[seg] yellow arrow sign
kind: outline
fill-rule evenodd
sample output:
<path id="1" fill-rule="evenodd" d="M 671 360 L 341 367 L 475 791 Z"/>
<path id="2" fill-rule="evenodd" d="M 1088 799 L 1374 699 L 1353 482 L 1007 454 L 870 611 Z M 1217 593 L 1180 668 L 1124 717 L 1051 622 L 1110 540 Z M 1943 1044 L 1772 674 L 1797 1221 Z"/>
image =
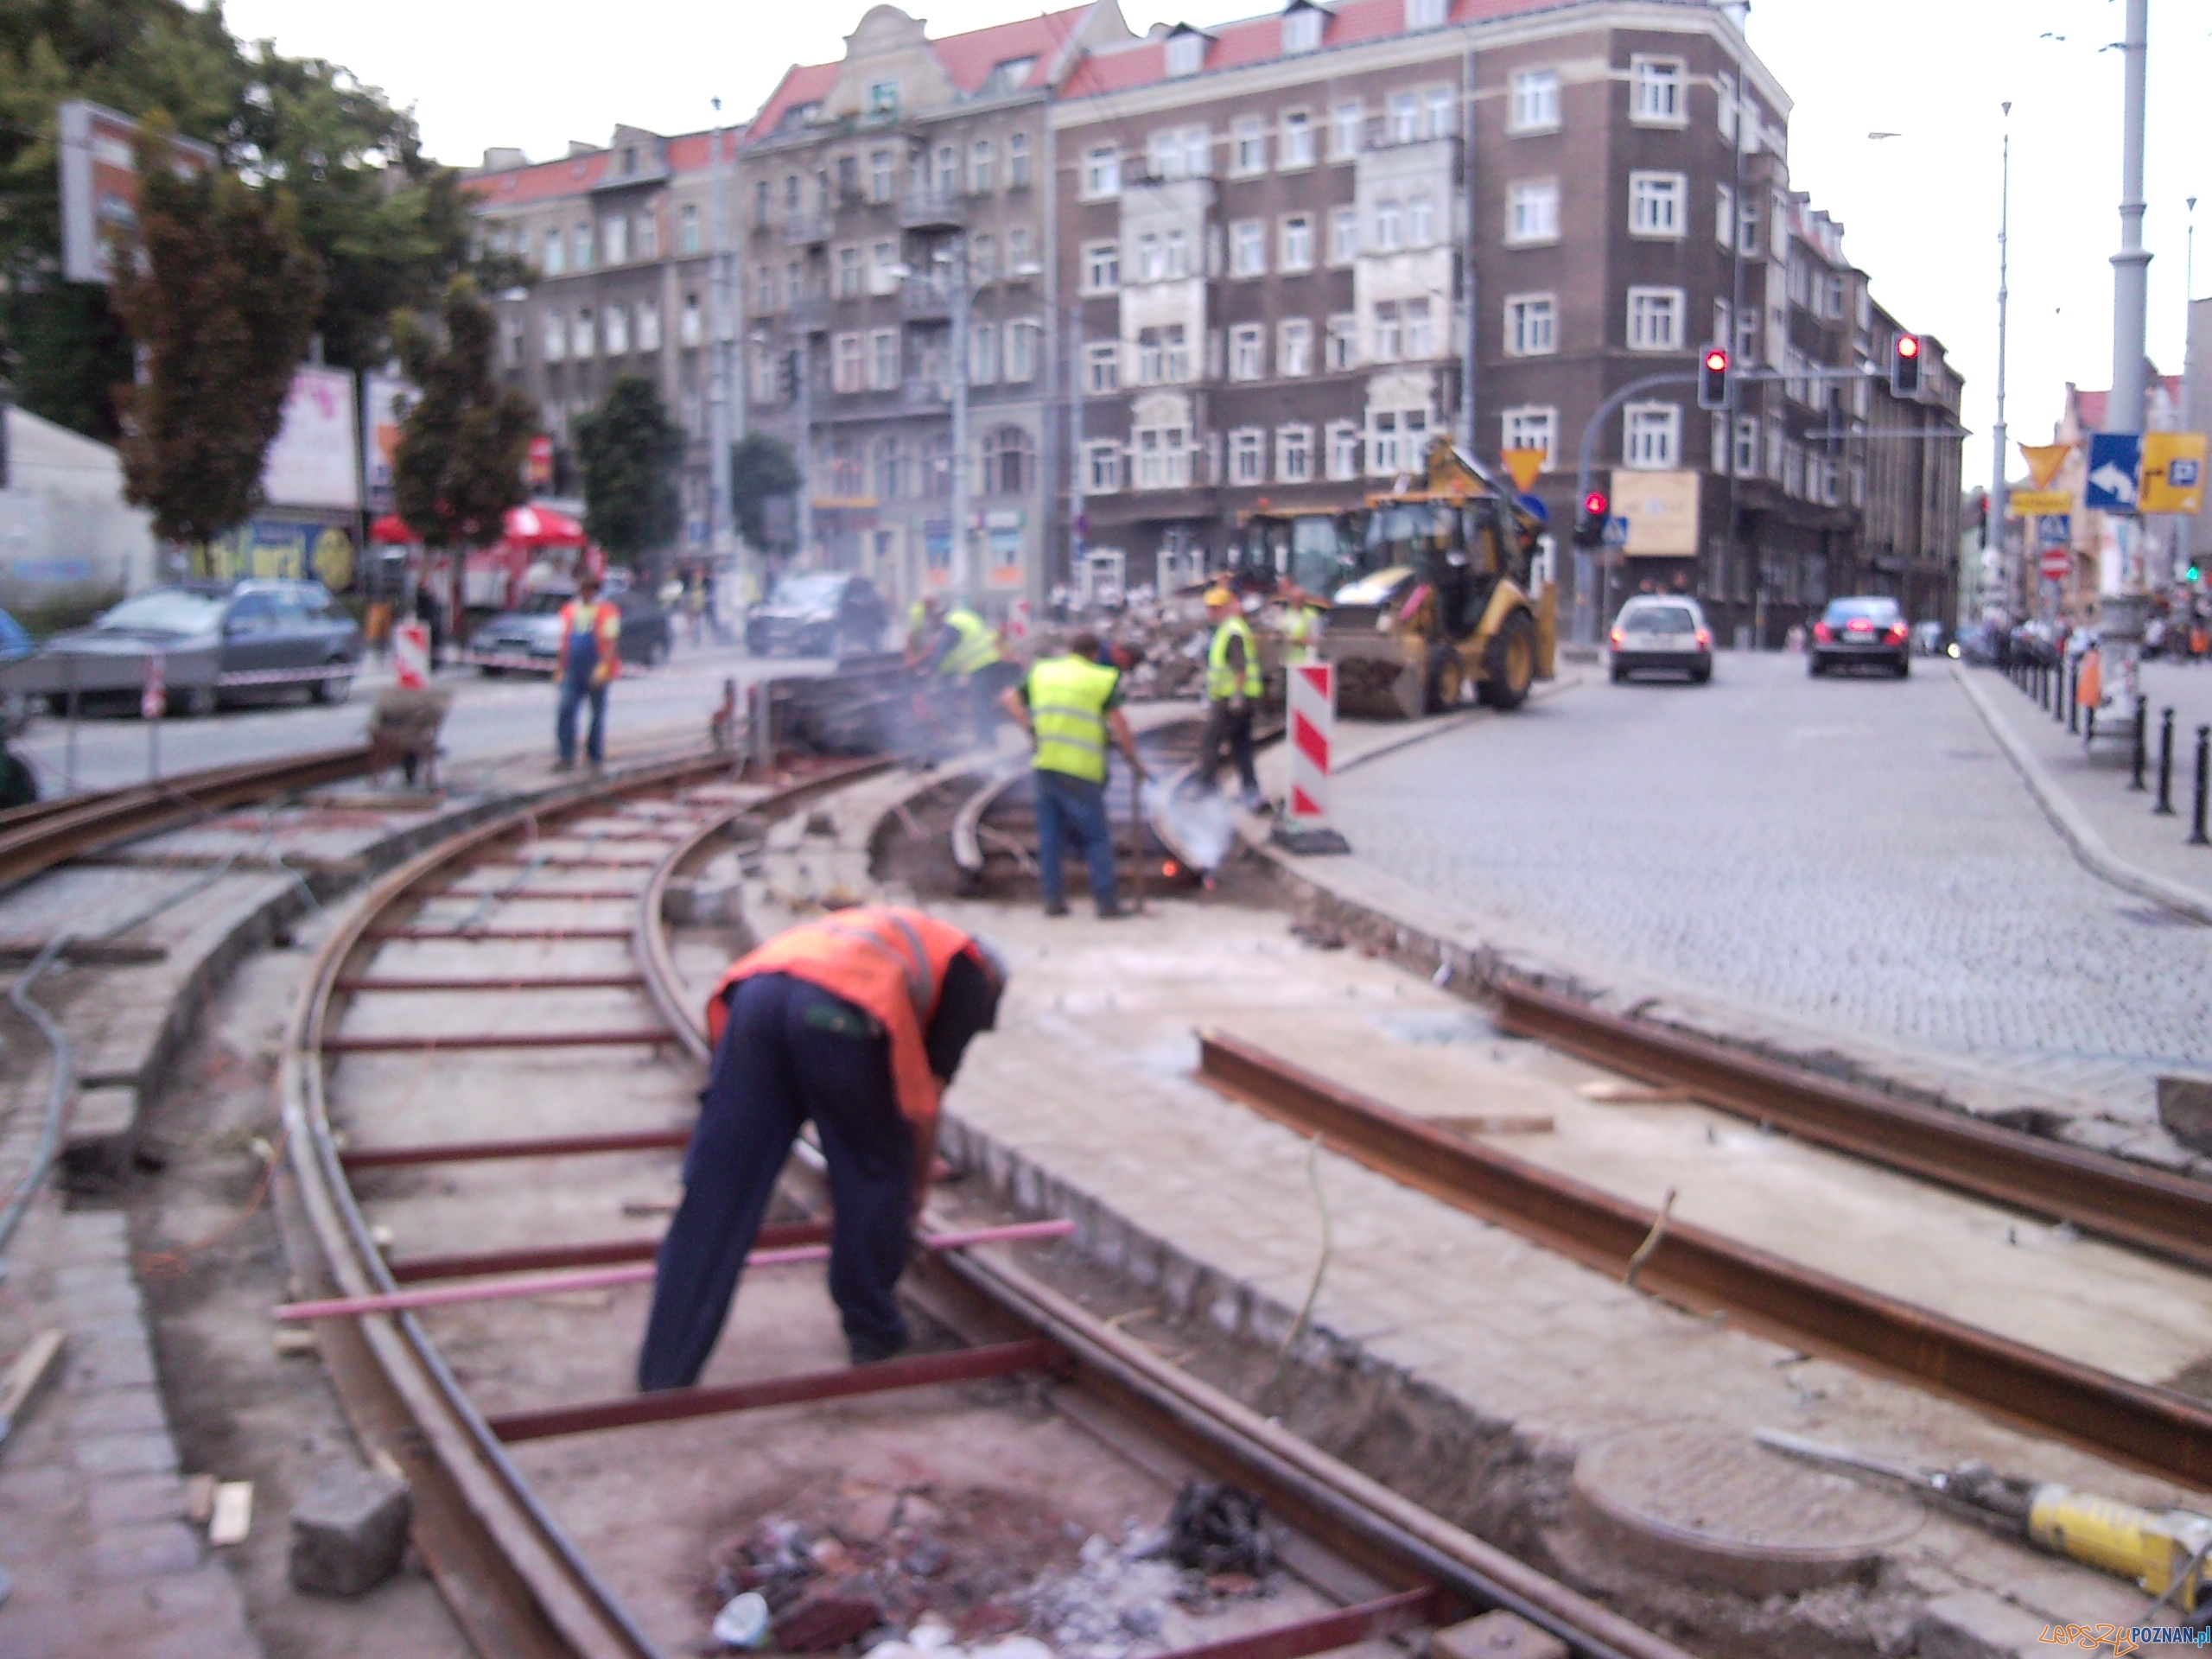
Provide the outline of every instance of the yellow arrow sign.
<path id="1" fill-rule="evenodd" d="M 2061 490 L 2013 491 L 2007 498 L 2008 517 L 2018 518 L 2069 513 L 2074 510 L 2075 498 L 2070 492 Z"/>
<path id="2" fill-rule="evenodd" d="M 1543 448 L 1525 448 L 1503 450 L 1501 458 L 1517 490 L 1523 493 L 1528 493 L 1545 469 L 1547 453 Z"/>
<path id="3" fill-rule="evenodd" d="M 2074 445 L 2061 443 L 2034 445 L 2022 443 L 2018 446 L 2027 464 L 2037 490 L 2047 490 L 2068 456 L 2073 452 Z"/>
<path id="4" fill-rule="evenodd" d="M 2139 512 L 2147 514 L 2200 514 L 2203 509 L 2203 481 L 2208 445 L 2207 434 L 2161 432 L 2145 435 Z"/>

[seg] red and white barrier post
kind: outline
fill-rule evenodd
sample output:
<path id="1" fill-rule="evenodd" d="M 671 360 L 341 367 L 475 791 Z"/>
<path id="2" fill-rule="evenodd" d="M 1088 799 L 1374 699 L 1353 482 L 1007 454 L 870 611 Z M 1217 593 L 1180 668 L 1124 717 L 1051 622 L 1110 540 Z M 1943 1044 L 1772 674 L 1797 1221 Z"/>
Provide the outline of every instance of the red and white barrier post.
<path id="1" fill-rule="evenodd" d="M 159 738 L 161 722 L 166 715 L 168 705 L 164 655 L 157 650 L 149 653 L 144 663 L 141 708 L 142 719 L 146 722 L 149 734 L 149 780 L 157 780 L 160 776 Z"/>
<path id="2" fill-rule="evenodd" d="M 1310 828 L 1325 823 L 1333 740 L 1337 669 L 1334 664 L 1298 664 L 1288 668 L 1288 708 L 1290 767 L 1286 813 L 1294 826 Z"/>
<path id="3" fill-rule="evenodd" d="M 402 689 L 420 690 L 427 687 L 429 670 L 429 630 L 426 624 L 418 620 L 397 624 L 391 635 L 397 686 Z"/>

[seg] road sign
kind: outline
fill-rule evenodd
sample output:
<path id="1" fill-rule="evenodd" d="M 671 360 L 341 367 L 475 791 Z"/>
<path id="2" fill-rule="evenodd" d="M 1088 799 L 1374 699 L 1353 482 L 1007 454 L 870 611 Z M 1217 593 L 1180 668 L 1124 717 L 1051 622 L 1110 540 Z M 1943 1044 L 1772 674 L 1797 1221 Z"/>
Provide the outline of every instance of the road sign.
<path id="1" fill-rule="evenodd" d="M 2091 510 L 2129 513 L 2138 511 L 2142 462 L 2142 437 L 2137 434 L 2098 433 L 2090 435 L 2085 504 Z"/>
<path id="2" fill-rule="evenodd" d="M 2071 537 L 2071 517 L 2069 512 L 2037 515 L 2035 523 L 2037 546 L 2046 548 L 2070 546 Z"/>
<path id="3" fill-rule="evenodd" d="M 2029 467 L 2037 490 L 2048 490 L 2067 457 L 2073 452 L 2074 445 L 2063 443 L 2033 445 L 2023 443 L 2018 446 Z"/>
<path id="4" fill-rule="evenodd" d="M 2007 498 L 2007 516 L 2015 518 L 2031 518 L 2070 512 L 2075 501 L 2070 492 L 2063 490 L 2014 491 Z"/>
<path id="5" fill-rule="evenodd" d="M 2063 546 L 2047 548 L 2041 553 L 2039 569 L 2044 579 L 2055 582 L 2063 582 L 2071 572 L 2072 556 L 2069 550 Z"/>
<path id="6" fill-rule="evenodd" d="M 426 625 L 417 620 L 398 624 L 392 632 L 392 652 L 397 683 L 400 689 L 420 690 L 427 686 L 429 670 L 429 631 Z"/>
<path id="7" fill-rule="evenodd" d="M 1630 538 L 1630 521 L 1625 516 L 1615 515 L 1608 518 L 1603 534 L 1603 544 L 1609 547 L 1625 547 Z"/>
<path id="8" fill-rule="evenodd" d="M 2146 435 L 2144 444 L 2141 509 L 2145 513 L 2199 514 L 2203 510 L 2203 481 L 2207 452 L 2206 434 L 2162 432 Z"/>

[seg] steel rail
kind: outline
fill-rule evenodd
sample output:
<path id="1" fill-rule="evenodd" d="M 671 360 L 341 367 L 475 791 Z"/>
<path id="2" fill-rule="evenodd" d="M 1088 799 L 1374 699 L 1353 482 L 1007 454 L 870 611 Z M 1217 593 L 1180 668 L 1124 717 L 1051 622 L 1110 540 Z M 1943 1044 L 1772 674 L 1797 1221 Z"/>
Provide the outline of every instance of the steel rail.
<path id="1" fill-rule="evenodd" d="M 1712 1040 L 1611 1014 L 1522 982 L 1505 981 L 1496 987 L 1499 1027 L 1649 1083 L 1677 1087 L 1719 1109 L 1783 1128 L 1804 1139 L 2196 1266 L 2212 1269 L 2212 1185 L 2033 1136 L 1957 1112 L 1897 1099 L 1729 1048 Z"/>
<path id="2" fill-rule="evenodd" d="M 1200 1033 L 1200 1076 L 1234 1097 L 1391 1178 L 1618 1278 L 1634 1266 L 1637 1287 L 1698 1312 L 1723 1312 L 1748 1330 L 1965 1402 L 2014 1424 L 2200 1491 L 2212 1489 L 2212 1408 L 1978 1328 L 1666 1216 L 1458 1135 L 1221 1033 Z"/>
<path id="3" fill-rule="evenodd" d="M 52 808 L 25 808 L 0 825 L 0 887 L 17 882 L 69 861 L 111 849 L 130 840 L 185 825 L 216 811 L 362 775 L 374 765 L 372 750 L 366 744 L 261 761 L 222 766 L 53 804 Z"/>

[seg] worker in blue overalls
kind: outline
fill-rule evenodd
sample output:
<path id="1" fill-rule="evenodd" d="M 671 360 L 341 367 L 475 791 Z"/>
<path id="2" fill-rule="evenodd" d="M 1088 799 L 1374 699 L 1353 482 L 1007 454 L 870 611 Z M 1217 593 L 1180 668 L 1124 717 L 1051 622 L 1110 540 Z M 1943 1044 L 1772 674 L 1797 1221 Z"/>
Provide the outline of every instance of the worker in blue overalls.
<path id="1" fill-rule="evenodd" d="M 588 574 L 580 580 L 576 597 L 561 609 L 557 678 L 559 696 L 556 717 L 557 772 L 572 770 L 575 761 L 577 718 L 582 703 L 588 698 L 591 712 L 586 753 L 594 772 L 603 766 L 607 688 L 619 671 L 620 611 L 614 604 L 601 600 L 599 579 Z"/>

